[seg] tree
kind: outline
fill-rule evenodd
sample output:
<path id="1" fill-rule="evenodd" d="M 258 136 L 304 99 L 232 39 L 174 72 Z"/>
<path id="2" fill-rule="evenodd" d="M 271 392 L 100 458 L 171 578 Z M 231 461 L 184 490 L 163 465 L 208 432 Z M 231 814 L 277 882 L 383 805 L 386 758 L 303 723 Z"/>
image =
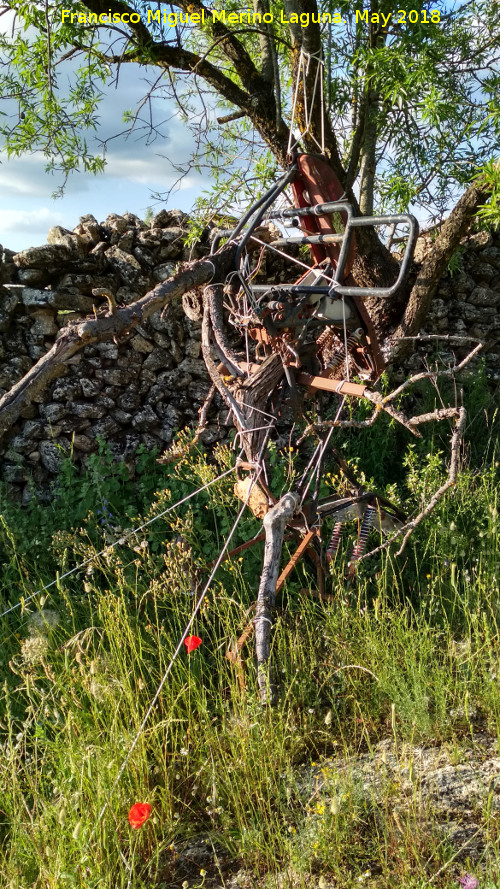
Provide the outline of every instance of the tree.
<path id="1" fill-rule="evenodd" d="M 44 0 L 7 0 L 1 8 L 9 26 L 1 38 L 4 61 L 0 77 L 3 97 L 11 102 L 0 126 L 10 155 L 41 149 L 48 159 L 48 166 L 66 176 L 80 166 L 99 173 L 105 161 L 90 154 L 84 131 L 98 128 L 98 99 L 125 63 L 146 66 L 157 75 L 143 103 L 159 92 L 176 100 L 186 120 L 199 117 L 197 163 L 209 163 L 220 194 L 229 181 L 231 194 L 248 192 L 247 178 L 227 159 L 237 153 L 241 169 L 252 170 L 253 179 L 268 179 L 277 165 L 287 164 L 291 126 L 301 132 L 300 144 L 307 152 L 323 148 L 349 199 L 361 213 L 406 209 L 410 205 L 438 221 L 452 210 L 427 258 L 405 292 L 383 314 L 374 306 L 382 336 L 417 332 L 442 273 L 473 217 L 497 188 L 500 177 L 495 161 L 500 141 L 499 76 L 497 66 L 500 48 L 500 9 L 495 0 L 425 1 L 417 12 L 413 0 L 402 0 L 397 11 L 390 0 L 253 0 L 253 7 L 245 10 L 232 0 L 207 6 L 202 0 L 180 0 L 172 4 L 139 0 L 71 0 L 64 6 Z M 353 272 L 360 284 L 387 283 L 395 278 L 395 261 L 372 229 L 360 230 L 359 255 Z M 127 114 L 132 126 L 141 126 L 141 108 Z M 325 127 L 318 90 L 323 79 Z M 292 84 L 299 86 L 292 119 Z"/>

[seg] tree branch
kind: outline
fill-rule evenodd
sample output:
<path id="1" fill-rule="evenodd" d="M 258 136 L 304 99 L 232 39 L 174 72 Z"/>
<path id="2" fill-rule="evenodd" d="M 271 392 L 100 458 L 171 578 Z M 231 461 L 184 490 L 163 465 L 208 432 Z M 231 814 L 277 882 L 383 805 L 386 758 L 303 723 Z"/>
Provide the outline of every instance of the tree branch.
<path id="1" fill-rule="evenodd" d="M 234 260 L 235 246 L 225 246 L 209 260 L 205 259 L 197 260 L 174 276 L 157 286 L 140 299 L 124 307 L 118 308 L 114 314 L 69 324 L 63 329 L 52 347 L 0 400 L 0 437 L 6 433 L 35 396 L 57 377 L 65 373 L 65 367 L 69 359 L 88 345 L 114 338 L 127 333 L 144 320 L 187 291 L 209 282 L 216 275 L 224 275 Z"/>

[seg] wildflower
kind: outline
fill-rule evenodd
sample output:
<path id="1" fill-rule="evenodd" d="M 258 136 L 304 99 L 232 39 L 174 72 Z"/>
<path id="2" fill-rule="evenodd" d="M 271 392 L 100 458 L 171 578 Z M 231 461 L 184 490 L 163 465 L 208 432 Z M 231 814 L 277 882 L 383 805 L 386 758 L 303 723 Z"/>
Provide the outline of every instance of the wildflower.
<path id="1" fill-rule="evenodd" d="M 49 644 L 46 636 L 42 634 L 34 634 L 27 637 L 23 642 L 21 646 L 21 655 L 24 663 L 33 665 L 40 662 L 48 652 Z"/>
<path id="2" fill-rule="evenodd" d="M 41 633 L 46 634 L 51 630 L 55 629 L 59 623 L 60 620 L 59 615 L 56 611 L 48 609 L 41 609 L 41 610 L 30 615 L 28 622 L 28 625 L 30 633 Z"/>
<path id="3" fill-rule="evenodd" d="M 130 809 L 128 815 L 128 819 L 131 826 L 135 829 L 140 828 L 149 818 L 151 813 L 152 807 L 149 803 L 135 803 Z"/>
<path id="4" fill-rule="evenodd" d="M 202 877 L 206 876 L 207 871 L 206 870 L 202 868 L 200 871 L 200 876 Z"/>
<path id="5" fill-rule="evenodd" d="M 458 883 L 462 886 L 462 889 L 478 889 L 479 885 L 479 880 L 474 876 L 469 874 L 465 874 L 464 876 L 458 879 Z"/>
<path id="6" fill-rule="evenodd" d="M 185 638 L 184 643 L 186 647 L 188 654 L 197 649 L 202 643 L 202 639 L 195 635 L 190 635 Z"/>

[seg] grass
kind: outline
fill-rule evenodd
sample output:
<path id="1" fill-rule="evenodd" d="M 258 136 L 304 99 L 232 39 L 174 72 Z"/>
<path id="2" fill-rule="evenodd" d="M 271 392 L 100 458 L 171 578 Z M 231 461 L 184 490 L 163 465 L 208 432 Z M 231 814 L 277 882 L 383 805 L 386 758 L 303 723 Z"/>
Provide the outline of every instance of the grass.
<path id="1" fill-rule="evenodd" d="M 260 571 L 262 547 L 257 545 L 220 567 L 192 628 L 204 641 L 194 653 L 181 652 L 124 771 L 120 772 L 143 718 L 192 613 L 196 578 L 202 585 L 237 513 L 231 475 L 115 548 L 95 555 L 120 535 L 154 516 L 231 465 L 232 452 L 222 447 L 212 459 L 198 453 L 162 470 L 146 452 L 141 457 L 138 486 L 132 486 L 123 466 L 113 464 L 103 447 L 81 477 L 67 461 L 51 502 L 22 509 L 6 497 L 2 500 L 3 601 L 13 603 L 91 556 L 92 564 L 63 580 L 31 604 L 2 619 L 0 731 L 0 882 L 9 889 L 78 887 L 108 889 L 221 886 L 243 862 L 255 886 L 384 887 L 456 887 L 457 874 L 478 865 L 482 887 L 499 886 L 498 813 L 493 804 L 494 786 L 476 816 L 486 839 L 479 864 L 454 861 L 456 847 L 444 840 L 437 817 L 423 798 L 420 778 L 411 779 L 402 801 L 399 777 L 380 771 L 376 792 L 361 776 L 356 760 L 379 762 L 384 739 L 402 769 L 415 746 L 441 746 L 459 763 L 481 732 L 500 743 L 498 540 L 498 467 L 491 437 L 483 431 L 483 451 L 468 460 L 456 487 L 415 534 L 401 558 L 386 553 L 361 565 L 355 584 L 345 587 L 342 564 L 350 544 L 347 535 L 328 582 L 336 602 L 325 605 L 301 592 L 315 582 L 304 562 L 292 576 L 278 604 L 272 654 L 282 692 L 274 710 L 259 707 L 251 643 L 244 652 L 246 687 L 242 692 L 224 651 L 247 622 Z M 410 511 L 445 477 L 444 445 L 432 434 L 416 448 L 397 438 L 401 469 L 397 490 L 391 482 L 390 460 L 384 460 L 376 483 Z M 294 472 L 293 453 L 271 454 L 278 483 L 287 489 Z M 139 831 L 128 826 L 127 813 L 134 802 L 150 802 L 153 814 Z M 259 522 L 246 514 L 234 537 L 235 546 L 260 530 Z M 368 448 L 362 435 L 350 441 L 349 459 L 356 464 Z M 399 434 L 389 424 L 380 434 L 388 452 Z M 336 485 L 332 466 L 325 487 Z"/>

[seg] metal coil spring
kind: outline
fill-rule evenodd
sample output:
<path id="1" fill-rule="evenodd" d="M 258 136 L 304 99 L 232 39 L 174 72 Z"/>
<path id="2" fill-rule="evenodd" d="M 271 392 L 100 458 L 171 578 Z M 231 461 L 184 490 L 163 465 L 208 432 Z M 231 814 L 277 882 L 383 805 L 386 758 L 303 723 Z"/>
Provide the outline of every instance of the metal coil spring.
<path id="1" fill-rule="evenodd" d="M 330 542 L 329 542 L 326 553 L 326 558 L 327 562 L 331 562 L 334 558 L 338 548 L 340 542 L 342 526 L 342 522 L 340 521 L 335 524 Z"/>
<path id="2" fill-rule="evenodd" d="M 365 512 L 359 533 L 357 542 L 353 550 L 351 561 L 360 558 L 364 551 L 370 530 L 374 522 L 377 510 L 373 505 L 368 505 Z"/>
<path id="3" fill-rule="evenodd" d="M 362 328 L 359 328 L 351 334 L 347 340 L 347 352 L 349 353 L 352 348 L 360 343 L 364 332 Z M 336 370 L 345 360 L 345 351 L 342 349 L 334 355 L 331 361 L 327 365 L 327 370 Z"/>

